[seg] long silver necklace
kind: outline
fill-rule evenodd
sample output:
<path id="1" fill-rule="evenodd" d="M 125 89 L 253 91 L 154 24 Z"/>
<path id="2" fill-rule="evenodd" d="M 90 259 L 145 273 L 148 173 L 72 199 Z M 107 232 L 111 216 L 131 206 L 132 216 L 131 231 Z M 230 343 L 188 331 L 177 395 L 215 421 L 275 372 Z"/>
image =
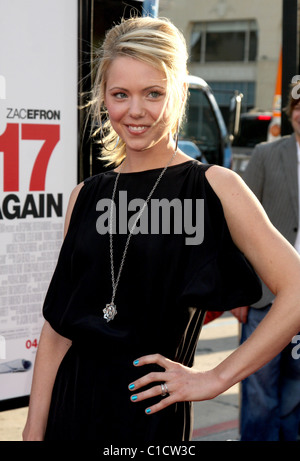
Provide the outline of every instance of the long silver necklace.
<path id="1" fill-rule="evenodd" d="M 118 285 L 125 260 L 130 240 L 134 230 L 141 216 L 153 194 L 161 179 L 170 164 L 173 160 L 177 152 L 177 148 L 171 158 L 158 177 L 146 200 L 140 210 L 129 232 L 125 245 L 118 273 L 116 279 L 115 276 L 114 264 L 113 233 L 113 206 L 119 177 L 122 171 L 124 164 L 124 162 L 122 166 L 116 177 L 112 196 L 110 214 L 109 232 L 110 244 L 110 263 L 111 269 L 112 291 L 112 295 L 111 302 L 107 304 L 103 311 L 104 315 L 104 319 L 108 322 L 114 319 L 117 313 L 117 309 L 114 302 Z"/>

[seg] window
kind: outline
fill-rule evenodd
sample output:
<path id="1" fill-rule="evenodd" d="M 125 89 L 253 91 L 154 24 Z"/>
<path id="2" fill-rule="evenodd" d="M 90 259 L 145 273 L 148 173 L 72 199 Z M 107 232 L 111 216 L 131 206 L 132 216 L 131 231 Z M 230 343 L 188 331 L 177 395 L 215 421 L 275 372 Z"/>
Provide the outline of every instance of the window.
<path id="1" fill-rule="evenodd" d="M 189 88 L 189 98 L 185 122 L 180 134 L 181 139 L 189 140 L 195 143 L 209 163 L 218 163 L 219 161 L 220 138 L 219 127 L 213 111 L 211 105 L 208 95 L 204 92 L 197 89 Z"/>
<path id="2" fill-rule="evenodd" d="M 230 100 L 236 90 L 237 90 L 243 94 L 243 98 L 242 103 L 243 111 L 247 111 L 254 107 L 255 105 L 256 83 L 249 81 L 237 81 L 209 81 L 207 82 L 210 86 L 216 98 L 217 102 L 221 109 L 229 108 Z"/>
<path id="3" fill-rule="evenodd" d="M 257 144 L 262 142 L 267 141 L 268 135 L 268 130 L 271 119 L 271 113 L 257 113 L 249 113 L 241 114 L 240 125 L 240 130 L 238 135 L 234 139 L 232 145 L 242 147 L 253 147 Z"/>
<path id="4" fill-rule="evenodd" d="M 192 62 L 210 63 L 213 62 L 247 62 L 256 60 L 257 50 L 257 30 L 256 21 L 239 21 L 217 22 L 195 23 L 192 29 L 191 38 L 191 45 L 190 54 Z"/>

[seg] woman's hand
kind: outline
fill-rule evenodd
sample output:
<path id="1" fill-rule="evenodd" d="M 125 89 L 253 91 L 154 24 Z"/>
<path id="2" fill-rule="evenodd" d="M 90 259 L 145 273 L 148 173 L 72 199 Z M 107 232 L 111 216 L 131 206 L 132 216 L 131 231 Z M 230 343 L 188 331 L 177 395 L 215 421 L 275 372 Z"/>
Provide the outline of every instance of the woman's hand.
<path id="1" fill-rule="evenodd" d="M 211 399 L 218 395 L 222 390 L 218 384 L 218 380 L 213 370 L 202 372 L 182 365 L 166 358 L 159 354 L 155 354 L 142 357 L 134 361 L 134 365 L 138 367 L 148 364 L 157 364 L 166 370 L 163 372 L 152 372 L 135 381 L 129 385 L 129 390 L 135 392 L 131 397 L 132 402 L 140 402 L 153 397 L 162 396 L 160 402 L 149 407 L 144 411 L 148 414 L 152 414 L 157 412 L 176 402 L 185 401 L 198 401 Z M 142 388 L 153 383 L 151 388 L 143 391 Z M 164 385 L 165 385 L 167 394 L 163 397 Z M 139 389 L 141 392 L 136 393 Z"/>

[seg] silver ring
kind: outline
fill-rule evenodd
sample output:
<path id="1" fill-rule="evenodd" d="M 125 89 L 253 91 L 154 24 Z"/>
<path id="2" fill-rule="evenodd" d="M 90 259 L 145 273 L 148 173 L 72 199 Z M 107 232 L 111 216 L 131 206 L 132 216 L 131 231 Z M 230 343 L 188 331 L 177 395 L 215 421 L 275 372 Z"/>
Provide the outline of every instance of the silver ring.
<path id="1" fill-rule="evenodd" d="M 167 385 L 166 383 L 162 383 L 161 386 L 161 393 L 162 397 L 164 397 L 169 394 L 168 390 Z"/>

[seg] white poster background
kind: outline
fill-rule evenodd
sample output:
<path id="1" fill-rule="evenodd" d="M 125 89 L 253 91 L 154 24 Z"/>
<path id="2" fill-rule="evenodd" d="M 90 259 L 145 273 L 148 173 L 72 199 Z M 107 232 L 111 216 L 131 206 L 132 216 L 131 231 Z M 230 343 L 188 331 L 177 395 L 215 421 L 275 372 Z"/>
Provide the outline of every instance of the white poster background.
<path id="1" fill-rule="evenodd" d="M 63 235 L 63 221 L 70 193 L 77 181 L 77 0 L 0 0 L 0 401 L 28 395 L 30 391 L 33 366 L 42 323 L 42 304 L 55 266 Z M 47 160 L 41 170 L 35 169 L 35 186 L 30 185 L 35 162 L 43 145 L 50 140 L 38 139 L 44 128 L 43 124 L 60 135 L 55 144 L 48 149 Z"/>

